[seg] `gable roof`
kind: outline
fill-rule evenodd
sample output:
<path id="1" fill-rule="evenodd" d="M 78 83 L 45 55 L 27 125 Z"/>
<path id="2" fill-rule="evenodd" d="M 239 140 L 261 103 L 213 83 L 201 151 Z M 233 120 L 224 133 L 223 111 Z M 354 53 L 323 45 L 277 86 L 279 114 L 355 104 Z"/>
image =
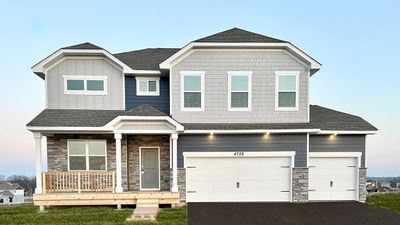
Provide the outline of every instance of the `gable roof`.
<path id="1" fill-rule="evenodd" d="M 61 48 L 62 49 L 104 49 L 100 47 L 89 42 L 86 42 L 78 44 L 65 47 Z"/>
<path id="2" fill-rule="evenodd" d="M 14 195 L 14 194 L 7 190 L 3 191 L 0 191 L 0 196 L 7 197 L 13 197 Z"/>
<path id="3" fill-rule="evenodd" d="M 287 41 L 282 40 L 263 35 L 237 28 L 233 28 L 228 30 L 217 33 L 194 41 L 195 42 L 210 42 L 231 43 L 239 43 L 243 42 L 250 43 L 252 42 L 257 43 L 287 43 Z"/>
<path id="4" fill-rule="evenodd" d="M 23 189 L 25 188 L 21 187 L 18 183 L 12 183 L 3 181 L 1 182 L 0 183 L 0 190 L 10 190 Z"/>
<path id="5" fill-rule="evenodd" d="M 220 123 L 184 123 L 185 130 L 237 130 L 260 129 L 270 129 L 274 130 L 287 129 L 318 129 L 328 131 L 376 131 L 376 128 L 360 117 L 341 112 L 315 105 L 310 105 L 310 123 Z M 26 125 L 29 127 L 102 127 L 115 118 L 119 116 L 167 116 L 166 114 L 148 105 L 142 105 L 128 111 L 116 110 L 84 110 L 62 109 L 45 109 L 37 116 L 33 120 Z"/>
<path id="6" fill-rule="evenodd" d="M 140 70 L 159 70 L 159 64 L 180 50 L 180 48 L 148 48 L 144 49 L 120 53 L 112 54 L 117 58 L 126 64 L 133 69 Z"/>

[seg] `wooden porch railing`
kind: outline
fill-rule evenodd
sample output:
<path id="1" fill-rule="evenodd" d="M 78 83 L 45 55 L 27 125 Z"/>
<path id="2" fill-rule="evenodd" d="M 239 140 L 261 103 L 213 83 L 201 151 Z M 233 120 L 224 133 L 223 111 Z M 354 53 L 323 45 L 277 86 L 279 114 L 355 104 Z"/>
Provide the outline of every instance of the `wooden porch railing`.
<path id="1" fill-rule="evenodd" d="M 69 171 L 67 172 L 42 172 L 43 189 L 43 193 L 62 193 L 79 192 L 77 193 L 86 192 L 115 192 L 115 171 Z"/>

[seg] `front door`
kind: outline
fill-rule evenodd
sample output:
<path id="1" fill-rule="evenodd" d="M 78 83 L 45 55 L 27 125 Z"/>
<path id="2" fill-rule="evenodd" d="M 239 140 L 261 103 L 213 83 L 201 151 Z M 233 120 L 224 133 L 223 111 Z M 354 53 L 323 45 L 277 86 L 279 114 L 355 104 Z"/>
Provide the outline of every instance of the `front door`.
<path id="1" fill-rule="evenodd" d="M 159 165 L 159 151 L 160 149 L 156 147 L 141 147 L 140 150 L 140 165 L 141 173 L 140 171 L 141 186 L 141 190 L 159 190 L 160 188 Z"/>

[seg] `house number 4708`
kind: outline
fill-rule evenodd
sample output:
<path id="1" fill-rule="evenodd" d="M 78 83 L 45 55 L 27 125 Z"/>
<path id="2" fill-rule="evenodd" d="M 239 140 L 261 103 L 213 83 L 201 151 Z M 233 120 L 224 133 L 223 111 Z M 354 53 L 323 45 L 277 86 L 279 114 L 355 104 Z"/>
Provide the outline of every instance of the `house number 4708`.
<path id="1" fill-rule="evenodd" d="M 244 152 L 234 152 L 234 156 L 243 156 L 244 154 Z"/>

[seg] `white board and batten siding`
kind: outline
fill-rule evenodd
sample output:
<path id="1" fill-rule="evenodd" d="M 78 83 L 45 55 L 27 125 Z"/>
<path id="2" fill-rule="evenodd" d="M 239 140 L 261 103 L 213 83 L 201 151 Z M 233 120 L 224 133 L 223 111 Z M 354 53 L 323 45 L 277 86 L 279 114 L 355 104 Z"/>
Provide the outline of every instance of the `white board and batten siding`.
<path id="1" fill-rule="evenodd" d="M 120 110 L 124 109 L 124 78 L 122 70 L 118 66 L 103 58 L 99 57 L 87 58 L 75 58 L 66 58 L 52 65 L 48 65 L 48 70 L 46 74 L 46 104 L 48 109 L 90 109 L 113 110 Z M 64 75 L 73 76 L 104 76 L 107 80 L 107 88 L 106 95 L 88 95 L 64 94 Z"/>
<path id="2" fill-rule="evenodd" d="M 334 153 L 310 153 L 309 166 L 309 201 L 339 201 L 358 200 L 358 169 L 360 166 L 360 161 L 361 153 L 344 153 L 340 154 Z"/>
<path id="3" fill-rule="evenodd" d="M 291 171 L 294 164 L 294 152 L 270 152 L 266 153 L 252 152 L 203 152 L 191 153 L 185 152 L 185 157 L 187 202 L 282 202 L 291 202 Z"/>

